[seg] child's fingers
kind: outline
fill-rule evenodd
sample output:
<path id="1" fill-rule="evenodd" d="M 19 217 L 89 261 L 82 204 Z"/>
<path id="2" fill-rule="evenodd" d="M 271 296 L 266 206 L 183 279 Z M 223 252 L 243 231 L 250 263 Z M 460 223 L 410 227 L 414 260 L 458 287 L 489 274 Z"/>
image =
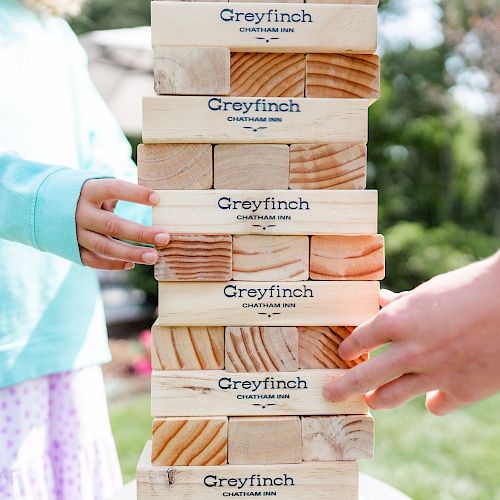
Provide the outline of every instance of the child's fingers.
<path id="1" fill-rule="evenodd" d="M 158 252 L 153 248 L 130 245 L 88 230 L 83 229 L 79 231 L 79 244 L 83 247 L 98 255 L 128 262 L 132 262 L 153 265 L 159 260 Z"/>
<path id="2" fill-rule="evenodd" d="M 147 205 L 156 205 L 159 200 L 159 196 L 153 189 L 116 179 L 100 179 L 98 180 L 88 181 L 84 186 L 86 196 L 89 201 L 100 204 L 104 201 L 109 200 L 122 200 Z"/>
<path id="3" fill-rule="evenodd" d="M 80 254 L 82 262 L 87 266 L 94 269 L 105 270 L 114 270 L 118 271 L 123 270 L 129 270 L 136 266 L 132 263 L 113 259 L 106 258 L 98 255 L 84 248 L 80 248 Z"/>

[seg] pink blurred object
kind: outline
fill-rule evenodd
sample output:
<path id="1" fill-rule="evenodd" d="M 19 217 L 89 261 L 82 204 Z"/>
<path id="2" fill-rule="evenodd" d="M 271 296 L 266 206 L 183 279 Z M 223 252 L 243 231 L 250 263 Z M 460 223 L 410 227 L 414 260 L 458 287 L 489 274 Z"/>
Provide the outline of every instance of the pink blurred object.
<path id="1" fill-rule="evenodd" d="M 134 371 L 134 372 L 142 376 L 148 376 L 151 374 L 152 370 L 150 359 L 149 360 L 146 356 L 133 360 L 132 367 Z"/>

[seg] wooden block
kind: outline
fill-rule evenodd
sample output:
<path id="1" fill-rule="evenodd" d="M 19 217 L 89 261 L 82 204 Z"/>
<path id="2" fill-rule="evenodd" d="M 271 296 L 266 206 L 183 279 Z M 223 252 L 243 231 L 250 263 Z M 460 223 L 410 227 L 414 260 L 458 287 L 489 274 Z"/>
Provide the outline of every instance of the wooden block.
<path id="1" fill-rule="evenodd" d="M 250 464 L 289 464 L 302 462 L 302 434 L 300 418 L 295 416 L 286 416 L 282 417 L 233 417 L 229 419 L 228 434 L 228 463 L 241 465 Z"/>
<path id="2" fill-rule="evenodd" d="M 290 149 L 290 189 L 366 189 L 366 174 L 367 152 L 366 145 L 348 144 L 328 144 L 291 144 Z"/>
<path id="3" fill-rule="evenodd" d="M 178 327 L 160 326 L 156 322 L 152 329 L 151 360 L 153 369 L 158 370 L 208 370 L 224 368 L 224 327 Z"/>
<path id="4" fill-rule="evenodd" d="M 305 3 L 331 4 L 342 4 L 363 5 L 379 5 L 379 0 L 305 0 Z"/>
<path id="5" fill-rule="evenodd" d="M 236 235 L 233 239 L 233 280 L 262 281 L 296 281 L 307 280 L 309 276 L 309 238 L 305 236 L 272 236 L 250 235 Z"/>
<path id="6" fill-rule="evenodd" d="M 277 53 L 233 52 L 231 56 L 230 85 L 230 95 L 235 96 L 293 97 L 305 97 L 305 55 L 301 54 Z"/>
<path id="7" fill-rule="evenodd" d="M 340 402 L 332 402 L 325 399 L 323 393 L 325 384 L 344 375 L 344 370 L 305 370 L 297 372 L 253 373 L 231 373 L 224 371 L 198 370 L 200 371 L 156 371 L 152 372 L 151 400 L 152 416 L 157 417 L 180 416 L 263 416 L 286 415 L 328 415 L 367 414 L 367 408 L 364 395 L 357 395 L 346 401 Z"/>
<path id="8" fill-rule="evenodd" d="M 155 189 L 211 189 L 213 184 L 213 173 L 212 146 L 208 144 L 140 144 L 137 149 L 137 156 L 139 184 Z"/>
<path id="9" fill-rule="evenodd" d="M 317 323 L 329 325 L 360 325 L 379 311 L 379 283 L 375 281 L 327 281 L 279 282 L 280 283 L 235 281 L 224 283 L 159 282 L 159 324 L 170 326 L 198 325 L 203 326 L 231 325 L 236 326 L 285 326 L 292 325 L 305 326 Z"/>
<path id="10" fill-rule="evenodd" d="M 289 179 L 289 146 L 280 144 L 220 144 L 214 146 L 214 189 L 288 189 Z"/>
<path id="11" fill-rule="evenodd" d="M 351 334 L 355 327 L 348 326 L 308 326 L 304 327 L 298 327 L 299 363 L 300 369 L 333 369 L 338 368 L 342 369 L 351 368 L 368 359 L 368 355 L 364 355 L 352 361 L 347 361 L 340 357 L 338 353 L 338 348 L 341 342 Z"/>
<path id="12" fill-rule="evenodd" d="M 152 427 L 152 448 L 151 461 L 152 465 L 171 466 L 218 466 L 227 464 L 227 451 L 228 419 L 224 417 L 209 418 L 205 417 L 198 417 L 180 418 L 168 418 L 154 419 Z"/>
<path id="13" fill-rule="evenodd" d="M 225 369 L 230 372 L 266 372 L 285 371 L 292 372 L 298 370 L 298 332 L 296 327 L 226 327 L 225 334 Z"/>
<path id="14" fill-rule="evenodd" d="M 154 78 L 154 86 L 156 94 L 193 95 L 228 95 L 230 91 L 230 52 L 228 48 L 216 47 L 168 47 L 158 46 L 153 48 Z"/>
<path id="15" fill-rule="evenodd" d="M 172 234 L 169 243 L 166 247 L 158 247 L 159 260 L 155 267 L 155 278 L 160 281 L 227 281 L 232 279 L 232 239 L 231 235 Z"/>
<path id="16" fill-rule="evenodd" d="M 374 53 L 377 46 L 377 7 L 364 5 L 325 5 L 303 4 L 231 3 L 227 5 L 208 3 L 170 2 L 153 2 L 151 11 L 152 17 L 152 46 L 193 47 L 228 47 L 234 52 L 279 52 L 302 53 L 318 52 L 335 53 L 341 52 Z"/>
<path id="17" fill-rule="evenodd" d="M 370 54 L 306 54 L 306 96 L 314 98 L 363 98 L 373 100 L 379 99 L 380 93 L 380 61 L 378 55 Z"/>
<path id="18" fill-rule="evenodd" d="M 308 497 L 317 500 L 358 500 L 359 469 L 357 463 L 353 461 L 322 463 L 282 464 L 276 465 L 227 465 L 212 467 L 188 466 L 156 466 L 151 464 L 151 443 L 147 443 L 137 468 L 137 493 L 140 500 L 157 500 L 161 498 L 167 498 L 187 500 L 219 500 L 224 497 L 258 496 L 273 497 L 283 500 L 303 500 Z"/>
<path id="19" fill-rule="evenodd" d="M 372 459 L 374 454 L 374 423 L 372 415 L 346 415 L 348 416 L 308 417 L 302 417 L 302 424 L 303 452 L 304 461 L 319 462 L 326 462 L 348 460 L 347 461 Z"/>
<path id="20" fill-rule="evenodd" d="M 263 98 L 249 97 L 163 96 L 143 97 L 143 143 L 279 143 L 283 144 L 298 143 L 367 143 L 368 108 L 370 102 L 365 99 Z"/>
<path id="21" fill-rule="evenodd" d="M 312 236 L 311 241 L 310 272 L 311 279 L 325 280 L 383 280 L 385 275 L 384 240 L 383 235 L 357 236 L 344 236 L 331 235 L 327 236 Z"/>
<path id="22" fill-rule="evenodd" d="M 259 191 L 249 190 L 163 191 L 159 190 L 160 202 L 153 210 L 153 224 L 165 227 L 170 233 L 303 235 L 320 234 L 368 235 L 377 233 L 377 192 L 369 190 L 273 190 Z"/>

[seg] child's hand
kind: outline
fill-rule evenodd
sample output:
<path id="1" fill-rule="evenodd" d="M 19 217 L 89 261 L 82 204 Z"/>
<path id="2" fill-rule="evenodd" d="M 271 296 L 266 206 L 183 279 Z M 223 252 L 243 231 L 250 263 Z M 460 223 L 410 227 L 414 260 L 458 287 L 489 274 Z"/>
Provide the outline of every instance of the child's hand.
<path id="1" fill-rule="evenodd" d="M 500 390 L 500 253 L 488 259 L 434 278 L 412 291 L 401 294 L 386 293 L 381 299 L 382 310 L 374 317 L 359 327 L 340 346 L 339 353 L 345 360 L 351 360 L 389 342 L 389 348 L 378 356 L 349 370 L 338 382 L 329 383 L 325 388 L 325 397 L 335 401 L 343 400 L 357 393 L 366 393 L 367 404 L 373 409 L 394 408 L 423 393 L 427 393 L 426 405 L 429 411 L 437 415 L 443 415 L 463 406 L 493 395 Z"/>
<path id="2" fill-rule="evenodd" d="M 116 179 L 87 180 L 82 189 L 76 212 L 77 237 L 80 248 L 80 255 L 83 263 L 91 268 L 110 270 L 127 270 L 134 267 L 134 263 L 155 264 L 158 259 L 158 253 L 154 248 L 131 245 L 117 240 L 121 239 L 146 244 L 166 245 L 170 238 L 163 228 L 148 227 L 120 218 L 112 213 L 118 200 L 122 200 L 151 206 L 157 204 L 159 200 L 158 195 L 151 189 Z"/>

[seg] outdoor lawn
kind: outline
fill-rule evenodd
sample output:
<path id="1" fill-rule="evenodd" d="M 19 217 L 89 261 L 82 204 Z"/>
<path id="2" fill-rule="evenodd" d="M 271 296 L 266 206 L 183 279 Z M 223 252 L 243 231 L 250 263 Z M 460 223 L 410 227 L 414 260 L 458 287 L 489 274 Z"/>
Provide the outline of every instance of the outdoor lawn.
<path id="1" fill-rule="evenodd" d="M 374 461 L 362 463 L 362 470 L 388 482 L 397 487 L 416 500 L 500 500 L 500 395 L 470 408 L 459 411 L 445 418 L 438 418 L 426 413 L 421 398 L 397 410 L 376 413 L 376 457 Z M 112 423 L 125 481 L 131 481 L 135 475 L 135 469 L 142 447 L 150 435 L 151 419 L 149 412 L 149 394 L 142 394 L 129 400 L 112 403 L 110 409 Z"/>

